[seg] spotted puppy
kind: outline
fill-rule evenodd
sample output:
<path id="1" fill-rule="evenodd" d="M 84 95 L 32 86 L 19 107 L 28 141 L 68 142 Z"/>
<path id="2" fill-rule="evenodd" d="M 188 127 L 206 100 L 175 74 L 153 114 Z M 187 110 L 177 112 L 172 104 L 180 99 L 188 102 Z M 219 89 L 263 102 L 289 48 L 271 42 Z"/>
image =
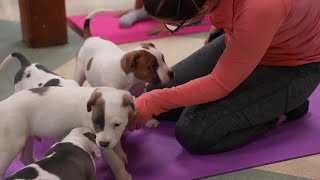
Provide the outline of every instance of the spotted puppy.
<path id="1" fill-rule="evenodd" d="M 30 136 L 60 140 L 68 134 L 71 129 L 78 127 L 86 127 L 94 130 L 96 134 L 96 143 L 102 149 L 101 153 L 113 171 L 116 179 L 131 179 L 131 175 L 126 171 L 125 166 L 127 159 L 126 155 L 122 149 L 120 139 L 125 128 L 128 122 L 128 114 L 134 112 L 133 98 L 130 92 L 109 87 L 94 88 L 90 87 L 44 87 L 21 91 L 0 102 L 0 173 L 1 177 L 10 163 L 19 152 L 21 152 L 21 161 L 26 165 L 33 163 L 33 140 Z"/>
<path id="2" fill-rule="evenodd" d="M 14 79 L 15 93 L 25 89 L 38 88 L 36 87 L 58 86 L 71 87 L 75 87 L 80 86 L 74 80 L 66 79 L 51 71 L 42 65 L 37 63 L 30 63 L 30 61 L 22 54 L 18 52 L 14 52 L 9 55 L 6 58 L 0 65 L 0 70 L 4 69 L 13 59 L 16 59 L 20 61 L 21 67 L 17 72 Z"/>
<path id="3" fill-rule="evenodd" d="M 112 42 L 98 37 L 92 37 L 90 30 L 90 22 L 92 17 L 99 13 L 105 12 L 105 10 L 97 10 L 88 15 L 84 25 L 84 36 L 86 40 L 80 49 L 77 57 L 74 78 L 79 85 L 83 85 L 86 79 L 92 87 L 107 86 L 114 87 L 120 89 L 129 90 L 134 86 L 140 84 L 153 83 L 157 84 L 160 83 L 164 84 L 168 83 L 173 79 L 174 75 L 173 71 L 166 65 L 163 54 L 159 51 L 156 48 L 153 43 L 146 43 L 134 49 L 125 52 Z M 147 122 L 147 127 L 151 127 L 158 126 L 159 123 L 154 119 Z"/>
<path id="4" fill-rule="evenodd" d="M 73 129 L 61 142 L 55 144 L 48 150 L 43 159 L 37 162 L 27 166 L 19 170 L 4 180 L 30 179 L 28 180 L 44 179 L 59 180 L 63 179 L 86 180 L 96 180 L 96 176 L 95 165 L 91 154 L 95 154 L 96 156 L 100 156 L 100 151 L 99 147 L 95 143 L 95 139 L 96 137 L 93 131 L 88 128 L 81 127 Z"/>

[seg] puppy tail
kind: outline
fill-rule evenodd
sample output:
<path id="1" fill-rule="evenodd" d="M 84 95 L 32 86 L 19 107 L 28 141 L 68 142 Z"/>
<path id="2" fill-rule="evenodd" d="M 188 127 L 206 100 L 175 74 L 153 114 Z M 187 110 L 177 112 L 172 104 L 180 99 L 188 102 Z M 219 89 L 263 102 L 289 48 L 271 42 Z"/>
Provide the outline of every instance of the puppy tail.
<path id="1" fill-rule="evenodd" d="M 26 67 L 32 64 L 30 62 L 23 54 L 16 52 L 14 52 L 12 53 L 6 57 L 6 58 L 0 65 L 0 70 L 4 69 L 11 61 L 13 58 L 17 58 L 19 61 L 21 65 L 21 67 Z"/>
<path id="2" fill-rule="evenodd" d="M 84 26 L 83 35 L 84 39 L 86 39 L 90 37 L 92 37 L 92 35 L 90 29 L 90 22 L 93 17 L 98 14 L 111 11 L 110 9 L 99 9 L 97 10 L 96 10 L 88 14 L 85 21 Z"/>

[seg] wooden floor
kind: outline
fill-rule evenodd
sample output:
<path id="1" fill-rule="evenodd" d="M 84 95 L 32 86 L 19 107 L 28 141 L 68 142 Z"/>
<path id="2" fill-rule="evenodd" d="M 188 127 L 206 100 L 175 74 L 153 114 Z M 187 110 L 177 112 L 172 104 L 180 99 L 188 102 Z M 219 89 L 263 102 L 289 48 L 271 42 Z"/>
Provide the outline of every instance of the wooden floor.
<path id="1" fill-rule="evenodd" d="M 193 52 L 202 47 L 206 33 L 202 33 L 202 34 L 183 36 L 160 39 L 152 40 L 152 41 L 164 54 L 166 58 L 166 62 L 170 65 L 173 65 L 189 55 Z M 264 170 L 272 172 L 277 172 L 283 174 L 291 175 L 313 179 L 320 179 L 320 154 L 315 156 L 312 156 L 284 162 L 273 164 L 266 166 L 255 168 L 256 169 Z M 93 10 L 100 8 L 107 8 L 115 10 L 126 9 L 132 8 L 134 3 L 133 0 L 66 0 L 67 14 L 72 15 L 85 14 Z M 11 21 L 19 21 L 20 17 L 19 18 L 18 0 L 0 0 L 0 20 Z M 73 71 L 75 66 L 74 59 L 70 59 L 70 61 L 56 70 L 56 72 L 68 78 L 72 78 Z M 124 50 L 132 48 L 141 43 L 140 41 L 135 43 L 132 43 L 120 45 Z"/>

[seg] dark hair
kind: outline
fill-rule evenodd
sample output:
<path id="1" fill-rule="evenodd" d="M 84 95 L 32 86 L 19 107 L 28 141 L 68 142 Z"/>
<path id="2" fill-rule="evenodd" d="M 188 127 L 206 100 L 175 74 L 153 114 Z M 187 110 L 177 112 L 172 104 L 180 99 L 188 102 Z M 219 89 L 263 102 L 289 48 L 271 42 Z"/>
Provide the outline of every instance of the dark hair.
<path id="1" fill-rule="evenodd" d="M 145 10 L 146 10 L 148 14 L 155 17 L 160 19 L 181 20 L 191 19 L 194 15 L 195 16 L 204 5 L 206 1 L 207 0 L 143 0 Z"/>

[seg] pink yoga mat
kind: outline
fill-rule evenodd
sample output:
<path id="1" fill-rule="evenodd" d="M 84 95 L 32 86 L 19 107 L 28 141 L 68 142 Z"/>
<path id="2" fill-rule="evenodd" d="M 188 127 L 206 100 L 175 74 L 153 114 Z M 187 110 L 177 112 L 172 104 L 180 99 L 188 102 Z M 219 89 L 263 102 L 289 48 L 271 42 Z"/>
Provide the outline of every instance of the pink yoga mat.
<path id="1" fill-rule="evenodd" d="M 320 153 L 320 114 L 319 110 L 320 102 L 320 88 L 310 97 L 310 111 L 304 118 L 286 124 L 274 130 L 256 141 L 236 150 L 225 153 L 214 155 L 192 155 L 184 150 L 175 139 L 174 132 L 174 123 L 170 122 L 163 122 L 160 128 L 156 129 L 144 129 L 126 134 L 123 140 L 123 147 L 128 156 L 129 163 L 127 170 L 133 175 L 133 179 L 142 180 L 162 180 L 166 179 L 183 180 L 187 180 L 216 175 L 272 163 L 300 157 L 316 154 Z M 110 170 L 102 160 L 97 160 L 97 171 L 99 180 L 114 179 Z M 52 142 L 47 141 L 37 145 L 36 157 L 42 157 L 44 152 Z M 15 160 L 7 171 L 9 175 L 22 166 L 18 160 Z"/>
<path id="2" fill-rule="evenodd" d="M 97 14 L 91 21 L 91 31 L 94 36 L 98 36 L 111 41 L 117 44 L 119 44 L 139 41 L 148 40 L 166 37 L 175 36 L 168 32 L 164 34 L 155 36 L 148 35 L 145 31 L 152 27 L 154 25 L 158 22 L 154 20 L 148 20 L 136 23 L 135 25 L 130 28 L 121 29 L 118 24 L 119 18 L 120 17 L 116 17 L 116 12 L 111 12 L 109 13 Z M 180 35 L 187 34 L 203 32 L 208 32 L 211 26 L 209 15 L 201 24 L 197 26 L 185 27 L 178 31 L 175 35 Z M 69 16 L 68 19 L 69 22 L 76 31 L 82 34 L 84 21 L 85 21 L 86 15 L 80 15 L 78 16 Z"/>

